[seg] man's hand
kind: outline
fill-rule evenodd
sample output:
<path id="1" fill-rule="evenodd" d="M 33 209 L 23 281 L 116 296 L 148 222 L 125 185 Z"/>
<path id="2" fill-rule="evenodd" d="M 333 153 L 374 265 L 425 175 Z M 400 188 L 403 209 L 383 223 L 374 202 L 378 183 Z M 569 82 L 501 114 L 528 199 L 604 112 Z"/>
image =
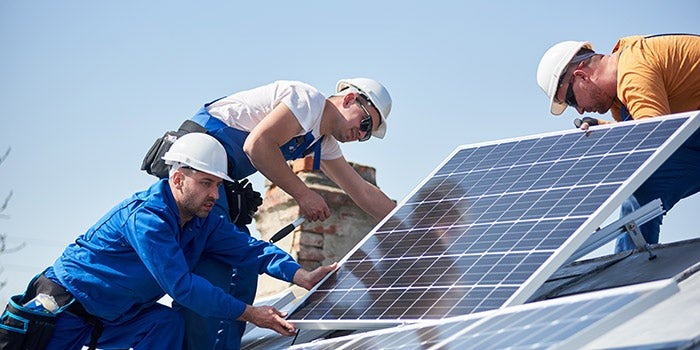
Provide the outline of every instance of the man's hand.
<path id="1" fill-rule="evenodd" d="M 319 194 L 314 191 L 309 189 L 303 196 L 295 199 L 300 207 L 301 215 L 305 217 L 307 221 L 311 222 L 319 220 L 322 221 L 327 219 L 330 215 L 330 211 L 324 199 Z"/>
<path id="2" fill-rule="evenodd" d="M 335 270 L 338 266 L 338 262 L 332 263 L 334 264 L 319 267 L 310 272 L 305 270 L 302 268 L 298 269 L 293 278 L 293 283 L 308 290 L 312 288 L 322 279 L 329 273 Z"/>
<path id="3" fill-rule="evenodd" d="M 599 125 L 599 123 L 597 119 L 589 117 L 585 117 L 581 119 L 577 118 L 574 121 L 574 125 L 581 130 L 585 132 L 587 137 L 590 133 L 589 127 Z"/>
<path id="4" fill-rule="evenodd" d="M 233 182 L 225 181 L 224 184 L 226 191 L 227 199 L 229 206 L 229 215 L 233 223 L 239 226 L 245 226 L 251 223 L 254 215 L 258 208 L 262 203 L 262 199 L 261 194 L 253 189 L 251 182 L 250 184 L 246 178 L 240 182 L 236 181 Z"/>
<path id="5" fill-rule="evenodd" d="M 295 334 L 295 327 L 283 318 L 286 317 L 286 313 L 282 312 L 271 306 L 260 306 L 258 307 L 247 305 L 244 313 L 240 316 L 239 320 L 250 322 L 259 327 L 271 329 L 282 335 L 291 336 Z"/>

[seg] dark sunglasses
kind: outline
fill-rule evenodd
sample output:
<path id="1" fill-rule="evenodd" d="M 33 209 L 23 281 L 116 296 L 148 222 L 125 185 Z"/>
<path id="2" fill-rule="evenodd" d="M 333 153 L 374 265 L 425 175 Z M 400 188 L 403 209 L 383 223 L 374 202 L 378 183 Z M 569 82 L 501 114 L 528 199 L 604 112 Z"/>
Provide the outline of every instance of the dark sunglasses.
<path id="1" fill-rule="evenodd" d="M 358 99 L 354 100 L 360 105 L 366 116 L 361 120 L 360 125 L 360 130 L 366 134 L 358 141 L 362 142 L 366 141 L 370 139 L 372 134 L 373 124 L 372 118 L 370 114 L 364 105 Z"/>
<path id="2" fill-rule="evenodd" d="M 567 88 L 566 95 L 564 102 L 575 109 L 578 105 L 573 89 L 573 83 L 576 77 L 572 74 Z M 577 63 L 576 67 L 573 69 L 576 70 L 581 69 L 585 62 L 585 60 L 591 57 L 596 53 L 590 52 L 582 55 L 576 56 L 570 63 L 570 65 Z M 561 80 L 568 73 L 567 69 L 561 77 Z M 559 87 L 560 87 L 562 83 L 560 80 Z"/>

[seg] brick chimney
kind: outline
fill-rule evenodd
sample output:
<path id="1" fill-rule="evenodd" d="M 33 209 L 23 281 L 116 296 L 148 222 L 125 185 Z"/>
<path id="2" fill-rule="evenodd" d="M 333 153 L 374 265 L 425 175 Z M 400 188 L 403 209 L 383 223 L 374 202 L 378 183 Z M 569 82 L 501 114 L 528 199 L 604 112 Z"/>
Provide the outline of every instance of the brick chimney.
<path id="1" fill-rule="evenodd" d="M 310 270 L 342 259 L 378 222 L 360 208 L 333 182 L 320 171 L 312 170 L 313 158 L 309 157 L 292 161 L 291 167 L 307 186 L 321 195 L 327 203 L 331 212 L 330 218 L 322 222 L 306 222 L 285 238 L 276 243 L 279 247 L 288 252 L 306 269 Z M 269 240 L 278 230 L 296 220 L 300 215 L 299 208 L 295 200 L 282 190 L 270 182 L 266 181 L 267 188 L 263 204 L 255 215 L 256 227 L 265 241 Z M 259 281 L 258 297 L 274 294 L 287 288 L 289 284 L 262 275 Z M 376 185 L 376 171 L 373 167 L 350 163 L 357 172 L 367 181 Z"/>

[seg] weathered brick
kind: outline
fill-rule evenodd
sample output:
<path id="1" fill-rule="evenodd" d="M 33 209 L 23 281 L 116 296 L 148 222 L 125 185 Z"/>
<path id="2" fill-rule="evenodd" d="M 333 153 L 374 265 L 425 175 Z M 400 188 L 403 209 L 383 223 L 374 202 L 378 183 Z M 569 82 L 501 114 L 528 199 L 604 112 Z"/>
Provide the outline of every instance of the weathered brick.
<path id="1" fill-rule="evenodd" d="M 298 262 L 301 266 L 303 268 L 307 270 L 311 271 L 321 266 L 322 265 L 320 262 L 311 260 L 301 260 L 301 258 Z"/>
<path id="2" fill-rule="evenodd" d="M 298 253 L 299 260 L 314 260 L 320 262 L 324 260 L 323 250 L 315 247 L 301 245 L 301 249 Z"/>
<path id="3" fill-rule="evenodd" d="M 323 248 L 324 236 L 321 234 L 310 232 L 301 231 L 299 235 L 300 241 L 301 246 L 307 246 L 312 247 Z"/>

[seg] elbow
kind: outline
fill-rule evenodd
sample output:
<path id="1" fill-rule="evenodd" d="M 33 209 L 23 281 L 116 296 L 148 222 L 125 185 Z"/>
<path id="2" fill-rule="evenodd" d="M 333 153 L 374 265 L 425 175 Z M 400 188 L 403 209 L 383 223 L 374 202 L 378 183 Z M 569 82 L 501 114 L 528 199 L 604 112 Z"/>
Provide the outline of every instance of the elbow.
<path id="1" fill-rule="evenodd" d="M 256 148 L 255 142 L 249 137 L 248 137 L 244 143 L 242 149 L 245 154 L 250 158 Z"/>
<path id="2" fill-rule="evenodd" d="M 252 132 L 246 139 L 242 147 L 243 152 L 246 154 L 251 161 L 257 156 L 264 156 L 266 149 L 272 149 L 275 147 L 279 148 L 273 140 L 271 140 L 263 135 Z"/>

